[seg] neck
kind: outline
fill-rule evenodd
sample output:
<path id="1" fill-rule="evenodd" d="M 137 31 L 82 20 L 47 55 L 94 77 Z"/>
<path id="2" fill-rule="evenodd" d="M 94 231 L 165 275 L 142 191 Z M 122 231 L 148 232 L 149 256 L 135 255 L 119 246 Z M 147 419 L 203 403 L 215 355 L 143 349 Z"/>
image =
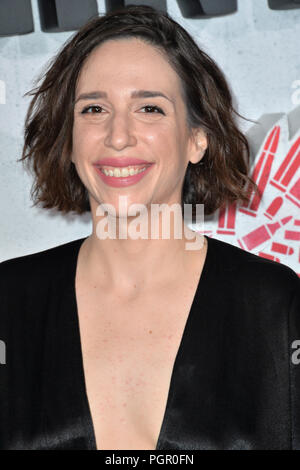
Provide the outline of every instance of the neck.
<path id="1" fill-rule="evenodd" d="M 130 230 L 124 231 L 124 219 L 118 218 L 114 221 L 116 230 L 110 238 L 99 237 L 99 227 L 103 221 L 103 217 L 96 218 L 93 213 L 93 232 L 85 241 L 81 248 L 81 253 L 84 270 L 88 277 L 105 288 L 125 296 L 140 292 L 156 284 L 160 285 L 165 282 L 171 282 L 177 278 L 195 257 L 195 252 L 199 253 L 197 260 L 203 255 L 204 237 L 189 229 L 182 218 L 175 224 L 171 224 L 170 233 L 165 236 L 161 215 L 156 221 L 158 225 L 158 235 L 156 239 L 151 236 L 150 225 L 147 238 L 132 238 Z M 119 238 L 119 229 L 123 231 L 123 238 Z M 128 218 L 127 218 L 127 227 L 131 226 Z M 181 230 L 181 238 L 177 237 Z M 125 232 L 128 238 L 124 237 Z"/>

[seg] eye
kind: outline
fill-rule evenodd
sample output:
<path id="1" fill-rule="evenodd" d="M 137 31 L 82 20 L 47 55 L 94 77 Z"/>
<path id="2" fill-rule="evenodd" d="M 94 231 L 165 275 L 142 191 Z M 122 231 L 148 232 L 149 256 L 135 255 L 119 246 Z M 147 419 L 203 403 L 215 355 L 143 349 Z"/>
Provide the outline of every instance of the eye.
<path id="1" fill-rule="evenodd" d="M 91 109 L 97 110 L 96 109 L 98 110 L 103 109 L 101 106 L 96 105 L 86 106 L 82 111 L 81 114 L 85 114 L 89 112 L 87 111 Z M 100 114 L 96 112 L 91 112 L 93 113 L 88 113 L 91 114 Z"/>
<path id="2" fill-rule="evenodd" d="M 86 107 L 81 111 L 81 114 L 103 114 L 100 112 L 96 112 L 103 109 L 101 106 L 97 105 L 91 105 Z M 141 108 L 142 109 L 155 110 L 155 112 L 150 112 L 150 114 L 160 113 L 161 114 L 165 114 L 161 108 L 157 106 L 147 105 Z M 94 112 L 88 112 L 91 110 L 97 110 Z M 148 114 L 148 113 L 149 112 L 145 113 Z"/>
<path id="3" fill-rule="evenodd" d="M 156 106 L 148 105 L 147 105 L 142 108 L 140 109 L 155 109 L 157 111 L 162 114 L 165 114 L 162 109 Z"/>

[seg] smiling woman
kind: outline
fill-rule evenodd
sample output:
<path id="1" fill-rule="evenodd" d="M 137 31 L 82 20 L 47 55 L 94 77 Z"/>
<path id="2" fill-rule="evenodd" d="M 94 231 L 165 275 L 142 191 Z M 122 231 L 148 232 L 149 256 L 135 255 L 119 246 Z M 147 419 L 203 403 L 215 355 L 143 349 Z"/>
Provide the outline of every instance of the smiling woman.
<path id="1" fill-rule="evenodd" d="M 65 212 L 91 213 L 93 228 L 91 235 L 53 248 L 0 263 L 0 337 L 6 346 L 6 362 L 0 369 L 0 449 L 172 449 L 185 450 L 212 449 L 300 449 L 300 367 L 296 348 L 300 337 L 300 311 L 299 278 L 290 268 L 249 253 L 227 243 L 200 235 L 188 228 L 182 215 L 184 204 L 191 204 L 193 217 L 202 203 L 205 213 L 210 214 L 230 201 L 245 201 L 256 187 L 248 176 L 249 149 L 247 141 L 236 125 L 231 95 L 223 74 L 215 63 L 197 45 L 187 32 L 168 15 L 147 6 L 130 6 L 90 21 L 69 40 L 51 63 L 34 95 L 26 117 L 23 154 L 21 159 L 33 173 L 34 181 L 31 194 L 35 204 Z M 97 228 L 106 219 L 104 212 L 119 226 L 119 237 L 100 237 Z M 168 219 L 169 237 L 164 237 L 165 217 L 173 206 L 181 208 L 174 227 Z M 133 223 L 147 228 L 137 239 L 127 224 L 128 218 Z M 186 249 L 186 242 L 192 235 L 200 242 L 199 249 Z M 147 209 L 161 208 L 153 219 Z M 158 237 L 151 230 L 156 225 Z"/>
<path id="2" fill-rule="evenodd" d="M 241 116 L 233 108 L 231 94 L 223 73 L 213 60 L 201 50 L 188 33 L 170 17 L 147 6 L 133 7 L 92 19 L 77 34 L 70 38 L 58 54 L 50 63 L 47 71 L 38 80 L 43 79 L 41 85 L 27 94 L 34 96 L 28 110 L 22 159 L 33 172 L 35 180 L 32 189 L 32 197 L 35 204 L 42 203 L 44 208 L 55 208 L 60 211 L 81 213 L 91 210 L 88 191 L 71 162 L 73 127 L 97 130 L 105 128 L 115 115 L 114 126 L 119 128 L 120 110 L 127 113 L 132 127 L 135 122 L 139 130 L 151 123 L 152 127 L 165 129 L 172 124 L 184 124 L 186 133 L 195 136 L 195 131 L 205 135 L 201 140 L 197 158 L 188 161 L 184 173 L 181 203 L 192 204 L 194 215 L 196 203 L 202 203 L 206 214 L 212 213 L 227 202 L 237 200 L 244 201 L 248 199 L 249 188 L 256 186 L 248 176 L 249 149 L 247 140 L 237 127 L 233 116 Z M 130 154 L 138 155 L 130 148 Z M 152 116 L 141 116 L 143 112 Z M 96 156 L 102 153 L 98 148 Z"/>

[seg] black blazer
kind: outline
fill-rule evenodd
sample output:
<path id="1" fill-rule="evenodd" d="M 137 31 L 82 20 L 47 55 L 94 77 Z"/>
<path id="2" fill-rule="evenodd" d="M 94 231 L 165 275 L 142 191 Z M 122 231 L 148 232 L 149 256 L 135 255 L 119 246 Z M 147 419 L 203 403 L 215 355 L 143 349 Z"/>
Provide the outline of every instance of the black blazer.
<path id="1" fill-rule="evenodd" d="M 257 256 L 225 242 L 207 237 L 208 252 L 174 364 L 165 411 L 156 449 L 196 450 L 201 449 L 300 449 L 300 280 L 294 271 L 286 266 Z M 5 364 L 0 364 L 0 449 L 97 449 L 85 385 L 75 293 L 75 278 L 78 251 L 85 237 L 44 251 L 4 261 L 0 265 L 0 339 L 6 350 Z"/>

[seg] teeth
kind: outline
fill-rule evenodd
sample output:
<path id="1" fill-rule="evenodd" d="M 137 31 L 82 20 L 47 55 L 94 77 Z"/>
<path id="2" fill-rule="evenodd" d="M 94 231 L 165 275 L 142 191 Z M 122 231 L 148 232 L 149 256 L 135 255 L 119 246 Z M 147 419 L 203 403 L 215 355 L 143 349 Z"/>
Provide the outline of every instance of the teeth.
<path id="1" fill-rule="evenodd" d="M 124 168 L 114 168 L 114 170 L 109 169 L 101 168 L 101 170 L 106 176 L 121 177 L 126 177 L 130 175 L 131 176 L 139 173 L 145 170 L 147 168 L 145 167 L 144 167 L 140 169 L 136 169 L 127 167 L 122 167 Z"/>

